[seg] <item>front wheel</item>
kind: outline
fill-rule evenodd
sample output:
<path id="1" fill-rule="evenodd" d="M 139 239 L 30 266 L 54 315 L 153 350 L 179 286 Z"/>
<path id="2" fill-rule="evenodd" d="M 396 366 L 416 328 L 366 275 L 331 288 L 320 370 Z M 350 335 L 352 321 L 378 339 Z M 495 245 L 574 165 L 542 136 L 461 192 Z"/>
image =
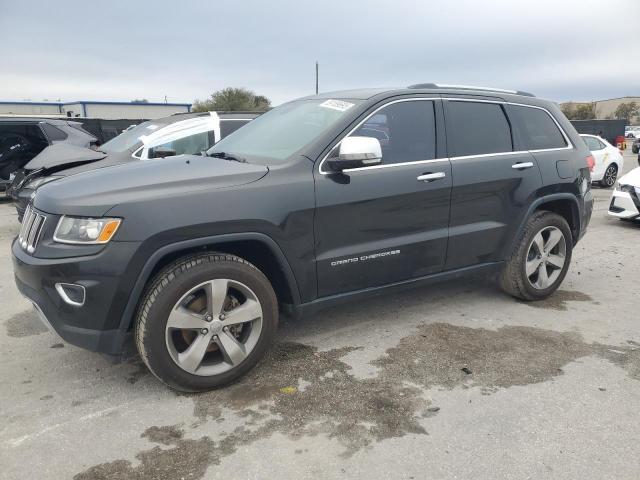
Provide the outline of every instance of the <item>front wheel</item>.
<path id="1" fill-rule="evenodd" d="M 571 232 L 569 226 L 564 218 L 552 212 L 541 211 L 535 213 L 528 221 L 517 242 L 513 252 L 500 276 L 500 283 L 503 290 L 514 297 L 525 300 L 541 300 L 552 294 L 560 285 L 567 273 L 571 258 L 573 245 Z"/>
<path id="2" fill-rule="evenodd" d="M 141 358 L 154 375 L 169 386 L 177 390 L 189 392 L 205 391 L 231 382 L 248 372 L 264 355 L 276 332 L 278 320 L 278 307 L 275 293 L 268 279 L 253 265 L 239 257 L 223 254 L 205 253 L 185 257 L 170 265 L 156 276 L 141 305 L 136 321 L 136 342 Z"/>
<path id="3" fill-rule="evenodd" d="M 614 164 L 610 164 L 607 168 L 604 174 L 603 178 L 600 182 L 600 185 L 605 188 L 611 188 L 615 183 L 617 178 L 618 170 L 617 166 Z"/>

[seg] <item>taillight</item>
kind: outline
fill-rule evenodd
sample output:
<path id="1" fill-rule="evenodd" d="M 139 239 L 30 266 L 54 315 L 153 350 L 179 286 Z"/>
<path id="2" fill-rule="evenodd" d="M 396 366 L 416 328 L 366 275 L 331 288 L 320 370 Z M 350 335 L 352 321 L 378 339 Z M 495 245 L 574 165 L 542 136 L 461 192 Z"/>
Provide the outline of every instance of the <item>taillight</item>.
<path id="1" fill-rule="evenodd" d="M 586 162 L 590 172 L 593 172 L 595 167 L 595 160 L 593 156 L 591 155 L 590 155 L 586 157 Z"/>

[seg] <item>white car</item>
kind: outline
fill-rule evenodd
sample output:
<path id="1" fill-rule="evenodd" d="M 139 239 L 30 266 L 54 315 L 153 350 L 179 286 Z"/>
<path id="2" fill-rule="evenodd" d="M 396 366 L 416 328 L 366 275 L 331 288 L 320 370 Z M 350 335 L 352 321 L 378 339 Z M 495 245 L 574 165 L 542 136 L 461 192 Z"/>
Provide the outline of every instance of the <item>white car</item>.
<path id="1" fill-rule="evenodd" d="M 625 137 L 628 138 L 640 138 L 640 126 L 629 126 L 625 127 Z"/>
<path id="2" fill-rule="evenodd" d="M 640 219 L 640 167 L 637 167 L 619 179 L 619 183 L 613 192 L 608 214 L 622 219 L 632 220 L 630 219 Z"/>
<path id="3" fill-rule="evenodd" d="M 622 152 L 617 148 L 613 146 L 606 140 L 595 135 L 581 134 L 581 136 L 594 157 L 595 165 L 591 175 L 593 182 L 599 182 L 602 187 L 609 188 L 613 187 L 616 181 L 619 172 L 621 172 L 624 164 Z"/>

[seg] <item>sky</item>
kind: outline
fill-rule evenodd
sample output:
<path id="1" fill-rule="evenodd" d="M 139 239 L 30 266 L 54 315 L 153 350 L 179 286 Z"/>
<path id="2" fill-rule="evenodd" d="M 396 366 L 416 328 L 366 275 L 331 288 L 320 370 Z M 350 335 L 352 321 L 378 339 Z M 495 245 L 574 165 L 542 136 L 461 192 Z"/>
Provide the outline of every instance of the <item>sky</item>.
<path id="1" fill-rule="evenodd" d="M 269 98 L 274 105 L 315 92 L 315 61 L 320 63 L 320 92 L 363 87 L 398 87 L 427 82 L 476 85 L 524 90 L 557 101 L 585 101 L 640 94 L 640 25 L 640 0 L 439 0 L 417 1 L 393 0 L 244 0 L 112 0 L 99 2 L 83 0 L 0 0 L 0 101 L 13 100 L 49 101 L 100 100 L 127 101 L 134 99 L 190 103 L 224 87 L 244 87 Z"/>

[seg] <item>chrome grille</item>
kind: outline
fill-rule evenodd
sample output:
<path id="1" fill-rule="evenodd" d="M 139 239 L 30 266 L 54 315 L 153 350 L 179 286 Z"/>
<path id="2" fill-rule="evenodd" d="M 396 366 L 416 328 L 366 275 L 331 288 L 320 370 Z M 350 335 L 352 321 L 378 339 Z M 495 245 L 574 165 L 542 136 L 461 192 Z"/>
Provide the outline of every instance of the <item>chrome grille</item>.
<path id="1" fill-rule="evenodd" d="M 41 233 L 46 219 L 45 216 L 37 212 L 29 205 L 25 211 L 20 232 L 18 238 L 21 248 L 29 253 L 33 253 L 35 250 Z"/>

